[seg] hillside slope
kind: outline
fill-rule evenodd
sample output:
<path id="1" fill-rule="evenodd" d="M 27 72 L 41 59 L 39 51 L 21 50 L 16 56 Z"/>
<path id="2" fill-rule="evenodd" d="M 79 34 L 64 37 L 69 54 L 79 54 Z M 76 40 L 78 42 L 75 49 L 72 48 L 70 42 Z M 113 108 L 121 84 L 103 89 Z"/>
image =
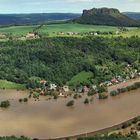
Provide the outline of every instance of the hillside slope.
<path id="1" fill-rule="evenodd" d="M 84 24 L 89 24 L 104 25 L 121 26 L 136 26 L 140 23 L 139 22 L 126 16 L 127 15 L 123 15 L 118 9 L 108 8 L 104 8 L 96 9 L 98 8 L 94 8 L 90 10 L 83 10 L 83 13 L 81 17 L 74 20 L 76 22 Z"/>

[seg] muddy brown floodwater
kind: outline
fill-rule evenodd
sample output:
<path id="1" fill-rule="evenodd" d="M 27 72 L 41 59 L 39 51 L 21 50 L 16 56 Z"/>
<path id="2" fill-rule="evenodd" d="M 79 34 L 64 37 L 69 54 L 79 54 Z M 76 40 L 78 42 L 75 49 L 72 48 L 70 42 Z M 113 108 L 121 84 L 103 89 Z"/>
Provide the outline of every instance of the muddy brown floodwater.
<path id="1" fill-rule="evenodd" d="M 6 100 L 6 99 L 10 100 L 11 104 L 10 108 L 6 109 L 0 109 L 0 136 L 10 135 L 14 135 L 19 136 L 24 135 L 33 138 L 42 138 L 40 139 L 51 138 L 69 136 L 96 131 L 105 128 L 107 128 L 125 121 L 136 116 L 140 115 L 140 90 L 132 91 L 116 97 L 110 97 L 106 100 L 100 101 L 95 97 L 93 103 L 88 105 L 84 105 L 83 100 L 84 102 L 85 97 L 77 100 L 73 108 L 66 107 L 66 103 L 71 99 L 69 98 L 64 98 L 56 100 L 52 100 L 46 101 L 45 97 L 41 97 L 40 101 L 35 101 L 32 99 L 27 103 L 19 103 L 18 100 L 20 98 L 27 97 L 29 93 L 25 91 L 5 90 L 0 90 L 0 100 Z"/>

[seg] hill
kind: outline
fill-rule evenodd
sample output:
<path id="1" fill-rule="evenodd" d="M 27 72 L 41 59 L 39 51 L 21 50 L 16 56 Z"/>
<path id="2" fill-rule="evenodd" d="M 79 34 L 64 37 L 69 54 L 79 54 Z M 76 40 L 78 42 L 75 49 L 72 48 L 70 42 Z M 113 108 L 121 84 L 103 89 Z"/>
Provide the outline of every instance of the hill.
<path id="1" fill-rule="evenodd" d="M 71 85 L 80 84 L 87 84 L 91 83 L 95 84 L 104 81 L 109 80 L 113 77 L 117 75 L 124 77 L 128 75 L 127 64 L 131 65 L 140 72 L 140 64 L 138 59 L 139 51 L 140 38 L 136 37 L 126 38 L 120 37 L 116 38 L 92 37 L 79 37 L 81 38 L 73 37 L 55 37 L 41 38 L 35 41 L 34 40 L 20 41 L 11 40 L 6 42 L 0 42 L 1 59 L 0 72 L 0 78 L 5 80 L 20 84 L 27 84 L 28 79 L 33 76 L 48 80 L 58 84 L 67 83 Z"/>
<path id="2" fill-rule="evenodd" d="M 94 9 L 87 10 L 83 10 L 83 13 L 81 17 L 74 20 L 74 22 L 76 22 L 84 24 L 90 24 L 103 25 L 120 26 L 138 26 L 139 22 L 121 13 L 120 12 L 118 9 L 110 8 L 102 8 L 96 9 L 98 8 L 92 8 Z"/>
<path id="3" fill-rule="evenodd" d="M 136 20 L 140 20 L 140 12 L 123 12 L 123 14 L 127 16 Z"/>
<path id="4" fill-rule="evenodd" d="M 80 14 L 64 13 L 39 13 L 35 14 L 0 14 L 0 25 L 18 25 L 33 24 L 42 23 L 52 21 L 50 22 L 55 21 L 62 21 L 76 18 L 80 16 Z"/>

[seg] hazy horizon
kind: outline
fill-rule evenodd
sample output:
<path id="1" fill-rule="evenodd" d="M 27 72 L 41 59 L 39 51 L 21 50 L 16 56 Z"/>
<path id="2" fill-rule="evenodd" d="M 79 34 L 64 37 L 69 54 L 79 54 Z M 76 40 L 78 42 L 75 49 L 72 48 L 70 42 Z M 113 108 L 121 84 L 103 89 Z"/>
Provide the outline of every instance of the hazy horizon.
<path id="1" fill-rule="evenodd" d="M 83 9 L 90 9 L 94 7 L 97 8 L 107 7 L 110 8 L 116 8 L 120 10 L 122 12 L 140 12 L 139 7 L 140 9 L 140 0 L 39 0 L 41 1 L 33 0 L 1 0 L 0 9 L 0 14 L 17 14 L 36 13 L 82 13 Z"/>

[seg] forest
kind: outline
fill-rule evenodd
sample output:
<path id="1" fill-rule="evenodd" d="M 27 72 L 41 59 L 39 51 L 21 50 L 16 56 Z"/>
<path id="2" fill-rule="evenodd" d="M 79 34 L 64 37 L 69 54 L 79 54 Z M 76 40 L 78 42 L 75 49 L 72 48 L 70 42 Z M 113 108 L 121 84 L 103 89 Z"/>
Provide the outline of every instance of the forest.
<path id="1" fill-rule="evenodd" d="M 79 37 L 81 38 L 73 37 L 42 37 L 36 40 L 31 40 L 21 41 L 11 40 L 4 42 L 0 42 L 0 80 L 6 80 L 17 83 L 22 84 L 27 84 L 29 79 L 34 76 L 59 84 L 64 84 L 68 82 L 76 75 L 82 72 L 89 72 L 91 76 L 90 76 L 88 80 L 79 84 L 94 84 L 99 83 L 112 78 L 112 77 L 120 75 L 120 76 L 124 77 L 128 74 L 126 69 L 127 65 L 131 65 L 135 69 L 140 69 L 140 60 L 139 56 L 140 52 L 140 38 L 136 36 L 128 38 L 118 37 L 94 37 L 96 36 L 91 37 L 87 36 L 88 37 Z"/>

